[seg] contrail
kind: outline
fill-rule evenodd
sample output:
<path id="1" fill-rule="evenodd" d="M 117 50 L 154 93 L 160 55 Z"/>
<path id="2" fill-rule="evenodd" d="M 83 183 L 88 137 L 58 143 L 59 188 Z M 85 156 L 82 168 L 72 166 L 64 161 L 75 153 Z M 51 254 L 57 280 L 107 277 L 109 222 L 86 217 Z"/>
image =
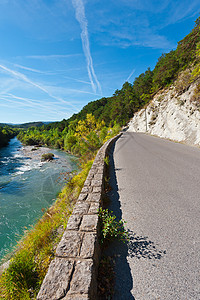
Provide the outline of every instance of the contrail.
<path id="1" fill-rule="evenodd" d="M 28 79 L 25 75 L 21 73 L 8 68 L 2 65 L 0 65 L 0 68 L 14 76 L 14 77 L 22 80 L 32 85 L 33 86 L 37 87 L 39 89 L 48 94 L 48 91 L 44 88 Z"/>
<path id="2" fill-rule="evenodd" d="M 130 77 L 131 78 L 135 71 L 135 70 L 134 68 L 126 80 L 127 81 L 129 81 Z"/>
<path id="3" fill-rule="evenodd" d="M 31 68 L 16 64 L 14 64 L 14 66 L 21 69 L 26 70 L 33 72 L 34 72 L 42 74 L 46 74 L 46 73 L 39 70 L 38 70 Z"/>
<path id="4" fill-rule="evenodd" d="M 85 11 L 84 7 L 83 2 L 82 0 L 72 0 L 72 3 L 75 9 L 76 14 L 76 18 L 80 25 L 81 31 L 81 37 L 83 49 L 86 58 L 87 64 L 87 69 L 89 78 L 94 92 L 95 92 L 96 94 L 97 88 L 101 95 L 102 93 L 102 91 L 101 86 L 98 80 L 94 70 L 93 63 L 90 50 L 89 40 L 88 33 L 88 28 L 87 30 L 88 23 L 85 15 Z"/>
<path id="5" fill-rule="evenodd" d="M 0 64 L 0 69 L 1 69 L 7 73 L 8 73 L 15 77 L 16 78 L 21 80 L 39 89 L 45 93 L 52 98 L 62 103 L 68 104 L 69 105 L 74 108 L 76 112 L 78 108 L 71 103 L 62 99 L 63 98 L 59 97 L 53 95 L 46 89 L 40 85 L 30 80 L 28 77 L 21 73 L 8 68 Z"/>
<path id="6" fill-rule="evenodd" d="M 40 101 L 30 99 L 16 96 L 12 94 L 8 94 L 6 95 L 0 96 L 0 99 L 4 99 L 3 100 L 8 102 L 12 104 L 17 104 L 25 106 L 32 108 L 36 108 L 39 107 L 45 111 L 48 111 L 53 114 L 61 115 L 63 114 L 63 110 L 64 108 L 61 110 L 57 110 L 56 106 L 49 104 L 45 105 Z M 11 100 L 10 98 L 14 99 L 16 100 Z M 1 104 L 0 104 L 1 107 L 3 105 Z"/>

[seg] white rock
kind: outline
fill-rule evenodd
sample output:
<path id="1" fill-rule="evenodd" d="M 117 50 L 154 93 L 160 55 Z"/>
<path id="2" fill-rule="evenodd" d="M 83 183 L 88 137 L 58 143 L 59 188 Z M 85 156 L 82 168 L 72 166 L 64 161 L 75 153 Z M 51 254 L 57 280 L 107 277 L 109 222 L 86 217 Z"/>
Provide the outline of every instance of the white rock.
<path id="1" fill-rule="evenodd" d="M 191 103 L 191 98 L 193 94 L 197 84 L 191 84 L 190 88 L 185 92 L 180 95 L 177 94 L 174 87 L 159 93 L 155 95 L 152 101 L 147 105 L 145 113 L 145 109 L 141 109 L 140 111 L 136 113 L 129 123 L 128 128 L 128 132 L 146 132 L 163 138 L 167 138 L 172 140 L 186 143 L 192 145 L 200 145 L 200 110 L 196 107 L 195 103 Z"/>

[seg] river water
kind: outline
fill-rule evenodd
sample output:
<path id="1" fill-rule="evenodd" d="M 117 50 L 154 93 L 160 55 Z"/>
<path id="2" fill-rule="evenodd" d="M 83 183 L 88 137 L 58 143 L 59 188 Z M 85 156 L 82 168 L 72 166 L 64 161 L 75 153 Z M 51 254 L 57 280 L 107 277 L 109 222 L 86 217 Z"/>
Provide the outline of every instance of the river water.
<path id="1" fill-rule="evenodd" d="M 8 146 L 0 149 L 0 259 L 16 245 L 17 240 L 19 240 L 25 229 L 30 227 L 30 225 L 34 225 L 37 220 L 42 216 L 43 210 L 51 205 L 64 184 L 64 174 L 77 169 L 77 160 L 72 156 L 60 151 L 46 148 L 41 148 L 31 152 L 32 146 L 22 147 L 20 141 L 15 138 L 10 141 Z M 41 154 L 49 152 L 54 153 L 55 157 L 52 162 L 41 162 Z"/>

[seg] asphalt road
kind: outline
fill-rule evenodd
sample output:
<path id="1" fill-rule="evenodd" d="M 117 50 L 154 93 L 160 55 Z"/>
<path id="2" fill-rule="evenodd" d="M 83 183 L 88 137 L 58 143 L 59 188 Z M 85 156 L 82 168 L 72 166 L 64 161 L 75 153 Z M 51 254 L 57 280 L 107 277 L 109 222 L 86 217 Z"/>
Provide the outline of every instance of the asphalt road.
<path id="1" fill-rule="evenodd" d="M 116 282 L 114 299 L 157 300 L 174 300 L 178 299 L 183 300 L 200 299 L 200 149 L 142 134 L 125 132 L 116 142 L 110 157 L 110 183 L 112 187 L 111 198 L 111 207 L 118 216 L 123 218 L 130 233 L 130 241 L 128 245 L 121 245 L 117 243 L 108 251 L 116 256 Z"/>

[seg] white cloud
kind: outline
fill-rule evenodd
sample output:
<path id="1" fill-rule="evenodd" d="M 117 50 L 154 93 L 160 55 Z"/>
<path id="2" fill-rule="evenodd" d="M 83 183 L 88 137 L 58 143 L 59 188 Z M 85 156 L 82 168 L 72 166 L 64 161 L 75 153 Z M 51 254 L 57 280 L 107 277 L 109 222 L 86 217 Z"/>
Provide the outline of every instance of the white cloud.
<path id="1" fill-rule="evenodd" d="M 199 15 L 199 0 L 194 0 L 194 1 L 187 2 L 189 1 L 177 1 L 170 3 L 169 8 L 169 12 L 166 19 L 166 22 L 164 22 L 165 27 L 166 26 L 170 24 L 174 24 L 174 23 L 182 21 L 184 19 L 188 18 L 193 17 L 196 15 L 200 16 Z"/>
<path id="2" fill-rule="evenodd" d="M 88 10 L 90 13 L 88 17 L 88 22 L 92 24 L 91 31 L 95 40 L 100 44 L 106 46 L 112 46 L 122 48 L 127 48 L 133 46 L 139 46 L 160 49 L 165 52 L 177 46 L 175 43 L 166 36 L 168 35 L 161 30 L 169 25 L 183 20 L 183 19 L 191 17 L 199 12 L 199 0 L 190 1 L 182 0 L 181 2 L 177 0 L 173 1 L 167 0 L 160 1 L 154 0 L 142 0 L 144 1 L 136 0 L 132 1 L 128 0 L 113 0 L 107 1 L 103 0 L 87 1 Z"/>

